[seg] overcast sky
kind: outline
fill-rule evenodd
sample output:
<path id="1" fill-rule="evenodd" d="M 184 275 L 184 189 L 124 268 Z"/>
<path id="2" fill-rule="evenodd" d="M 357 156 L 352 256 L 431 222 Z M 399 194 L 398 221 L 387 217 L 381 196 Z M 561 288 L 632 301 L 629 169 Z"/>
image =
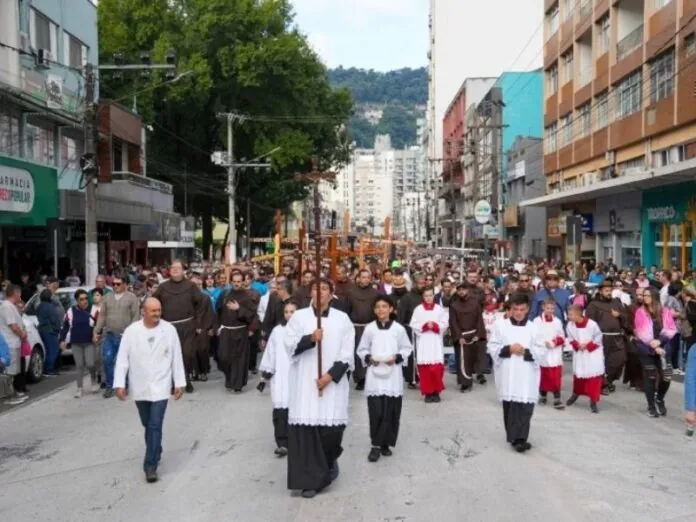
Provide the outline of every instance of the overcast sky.
<path id="1" fill-rule="evenodd" d="M 296 10 L 296 21 L 327 65 L 332 68 L 337 66 L 371 68 L 382 71 L 405 67 L 427 66 L 429 0 L 292 0 Z M 496 76 L 506 69 L 525 70 L 540 66 L 542 58 L 542 32 L 539 26 L 543 16 L 543 0 L 436 0 L 439 8 L 445 8 L 451 24 L 456 24 L 462 40 L 452 44 L 461 49 L 461 64 L 463 77 L 476 76 Z M 520 58 L 516 57 L 536 31 L 536 36 Z"/>

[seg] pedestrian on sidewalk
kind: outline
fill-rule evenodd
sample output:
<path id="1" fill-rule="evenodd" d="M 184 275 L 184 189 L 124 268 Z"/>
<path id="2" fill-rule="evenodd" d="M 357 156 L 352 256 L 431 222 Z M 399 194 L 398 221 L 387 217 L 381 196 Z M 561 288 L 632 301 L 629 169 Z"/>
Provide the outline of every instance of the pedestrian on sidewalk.
<path id="1" fill-rule="evenodd" d="M 148 298 L 143 305 L 143 318 L 126 328 L 122 336 L 116 362 L 113 382 L 116 395 L 122 402 L 129 396 L 135 401 L 142 425 L 145 429 L 146 452 L 144 462 L 144 470 L 147 482 L 152 483 L 158 480 L 157 470 L 161 458 L 163 422 L 173 382 L 175 400 L 180 399 L 184 392 L 186 381 L 181 347 L 178 334 L 174 326 L 161 319 L 161 304 L 156 298 Z M 129 386 L 126 390 L 126 378 Z"/>
<path id="2" fill-rule="evenodd" d="M 116 361 L 123 333 L 128 326 L 139 320 L 140 316 L 140 302 L 134 294 L 126 291 L 124 280 L 121 276 L 114 276 L 112 285 L 115 292 L 106 295 L 102 303 L 96 325 L 94 330 L 93 343 L 98 344 L 103 334 L 103 360 L 106 386 L 103 396 L 107 399 L 113 397 L 114 366 Z"/>
<path id="3" fill-rule="evenodd" d="M 54 377 L 58 374 L 57 370 L 58 360 L 60 356 L 59 339 L 59 335 L 62 325 L 64 314 L 62 307 L 53 300 L 53 293 L 48 289 L 44 289 L 39 296 L 40 303 L 37 309 L 38 330 L 44 345 L 46 352 L 44 371 L 44 375 L 48 377 Z"/>
<path id="4" fill-rule="evenodd" d="M 17 305 L 21 299 L 21 288 L 16 285 L 10 285 L 5 289 L 6 299 L 0 303 L 0 334 L 9 347 L 9 360 L 5 370 L 8 376 L 12 377 L 14 394 L 6 403 L 13 405 L 20 404 L 28 399 L 26 384 L 25 360 L 21 355 L 22 342 L 28 338 Z"/>
<path id="5" fill-rule="evenodd" d="M 79 400 L 83 394 L 84 371 L 87 366 L 91 380 L 91 392 L 95 393 L 99 391 L 96 375 L 96 347 L 93 341 L 93 332 L 95 321 L 91 313 L 88 294 L 84 289 L 79 289 L 74 294 L 76 305 L 67 310 L 60 334 L 60 347 L 62 351 L 66 349 L 68 334 L 70 338 L 70 343 L 77 370 L 77 387 L 74 397 Z"/>

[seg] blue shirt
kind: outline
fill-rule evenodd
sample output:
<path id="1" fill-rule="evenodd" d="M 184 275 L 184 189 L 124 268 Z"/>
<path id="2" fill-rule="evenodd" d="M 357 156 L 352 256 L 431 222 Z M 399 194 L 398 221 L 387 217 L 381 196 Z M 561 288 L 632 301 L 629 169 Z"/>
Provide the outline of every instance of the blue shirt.
<path id="1" fill-rule="evenodd" d="M 565 326 L 566 320 L 570 297 L 570 292 L 565 289 L 558 288 L 551 291 L 556 303 L 555 312 L 553 313 L 557 316 Z M 535 295 L 534 300 L 530 314 L 530 318 L 533 319 L 541 315 L 543 308 L 544 301 L 549 297 L 549 290 L 542 288 Z"/>
<path id="2" fill-rule="evenodd" d="M 685 411 L 696 411 L 696 348 L 693 346 L 689 349 L 689 353 L 687 363 L 687 367 L 684 382 L 684 393 Z"/>
<path id="3" fill-rule="evenodd" d="M 253 281 L 250 286 L 250 288 L 254 290 L 260 294 L 262 296 L 266 294 L 268 290 L 268 286 L 266 284 L 259 281 Z"/>
<path id="4" fill-rule="evenodd" d="M 588 278 L 588 282 L 591 283 L 596 284 L 600 284 L 604 281 L 605 277 L 603 273 L 593 272 L 591 272 Z"/>
<path id="5" fill-rule="evenodd" d="M 4 366 L 5 367 L 10 367 L 12 360 L 11 356 L 11 352 L 7 343 L 2 335 L 0 335 L 0 367 Z"/>

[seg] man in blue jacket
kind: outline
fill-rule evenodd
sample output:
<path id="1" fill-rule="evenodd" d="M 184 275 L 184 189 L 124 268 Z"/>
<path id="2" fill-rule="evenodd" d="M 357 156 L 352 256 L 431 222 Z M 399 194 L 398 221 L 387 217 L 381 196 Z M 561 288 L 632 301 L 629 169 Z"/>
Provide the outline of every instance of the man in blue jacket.
<path id="1" fill-rule="evenodd" d="M 558 287 L 559 280 L 558 275 L 555 271 L 549 271 L 546 275 L 543 285 L 535 295 L 534 300 L 530 314 L 530 319 L 533 319 L 542 314 L 544 301 L 550 297 L 556 302 L 555 310 L 555 316 L 559 318 L 565 327 L 566 322 L 568 306 L 569 305 L 570 293 L 567 289 Z"/>
<path id="2" fill-rule="evenodd" d="M 696 429 L 696 349 L 692 346 L 689 351 L 684 382 L 685 412 L 685 421 L 692 429 Z"/>

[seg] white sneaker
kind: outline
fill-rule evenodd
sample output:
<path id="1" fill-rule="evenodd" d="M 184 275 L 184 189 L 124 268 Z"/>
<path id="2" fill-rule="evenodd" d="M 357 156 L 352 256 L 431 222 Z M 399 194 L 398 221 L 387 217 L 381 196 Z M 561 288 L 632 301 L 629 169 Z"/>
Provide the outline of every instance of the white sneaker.
<path id="1" fill-rule="evenodd" d="M 21 404 L 26 401 L 29 398 L 26 394 L 24 397 L 20 397 L 16 396 L 8 400 L 4 401 L 4 404 L 9 405 L 17 405 Z"/>
<path id="2" fill-rule="evenodd" d="M 27 396 L 27 393 L 23 392 L 17 392 L 15 397 L 22 398 Z"/>
<path id="3" fill-rule="evenodd" d="M 77 389 L 74 396 L 75 399 L 81 399 L 83 394 L 83 389 L 81 388 L 77 388 Z"/>

